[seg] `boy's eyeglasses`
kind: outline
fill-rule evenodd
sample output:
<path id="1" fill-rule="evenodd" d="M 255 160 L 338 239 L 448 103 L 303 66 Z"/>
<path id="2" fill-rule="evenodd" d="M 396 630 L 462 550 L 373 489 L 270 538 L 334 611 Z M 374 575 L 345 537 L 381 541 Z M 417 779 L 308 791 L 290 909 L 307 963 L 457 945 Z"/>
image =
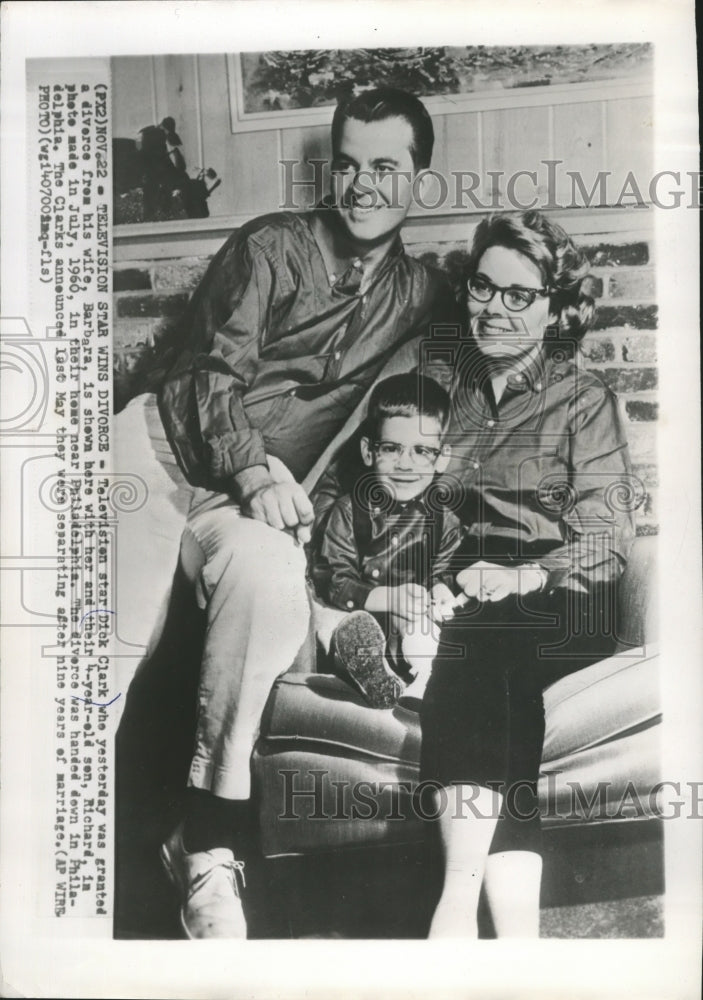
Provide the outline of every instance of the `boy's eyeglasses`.
<path id="1" fill-rule="evenodd" d="M 441 453 L 441 449 L 420 445 L 414 445 L 406 446 L 397 442 L 387 441 L 375 441 L 372 445 L 373 450 L 378 457 L 388 460 L 399 460 L 403 452 L 407 450 L 414 464 L 421 468 L 428 468 L 434 465 Z"/>
<path id="2" fill-rule="evenodd" d="M 520 312 L 532 305 L 537 297 L 543 297 L 549 294 L 549 288 L 535 289 L 530 289 L 517 286 L 499 287 L 483 276 L 478 275 L 470 278 L 467 284 L 469 295 L 476 301 L 486 304 L 492 301 L 496 293 L 500 293 L 503 304 L 508 311 L 515 312 Z"/>

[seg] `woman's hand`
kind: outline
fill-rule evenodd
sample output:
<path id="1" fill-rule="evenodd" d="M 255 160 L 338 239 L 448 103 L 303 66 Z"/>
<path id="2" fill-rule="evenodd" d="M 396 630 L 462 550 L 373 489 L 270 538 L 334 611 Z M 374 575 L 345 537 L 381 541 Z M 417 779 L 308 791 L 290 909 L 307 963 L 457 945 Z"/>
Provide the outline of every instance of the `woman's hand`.
<path id="1" fill-rule="evenodd" d="M 546 571 L 534 564 L 507 567 L 483 561 L 479 561 L 459 572 L 456 578 L 457 585 L 461 587 L 465 595 L 483 602 L 497 602 L 513 594 L 524 595 L 543 588 L 547 577 Z"/>
<path id="2" fill-rule="evenodd" d="M 455 606 L 455 596 L 446 584 L 440 582 L 435 584 L 432 588 L 431 593 L 431 607 L 430 611 L 432 619 L 436 622 L 441 622 L 453 615 Z"/>

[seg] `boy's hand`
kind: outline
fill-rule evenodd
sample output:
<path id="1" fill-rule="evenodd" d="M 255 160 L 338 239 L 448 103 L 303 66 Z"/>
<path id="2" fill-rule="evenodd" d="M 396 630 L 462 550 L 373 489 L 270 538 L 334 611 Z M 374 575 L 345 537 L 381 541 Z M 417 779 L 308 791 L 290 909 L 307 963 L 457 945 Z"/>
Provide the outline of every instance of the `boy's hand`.
<path id="1" fill-rule="evenodd" d="M 440 622 L 452 616 L 455 605 L 455 598 L 452 592 L 446 584 L 439 582 L 432 587 L 431 594 L 432 603 L 431 610 L 431 617 L 436 622 Z"/>
<path id="2" fill-rule="evenodd" d="M 482 602 L 497 602 L 512 594 L 526 594 L 544 587 L 546 573 L 539 566 L 531 565 L 506 567 L 483 561 L 479 561 L 460 572 L 456 578 L 457 585 L 461 587 L 466 596 L 475 598 Z"/>
<path id="3" fill-rule="evenodd" d="M 430 597 L 427 589 L 417 584 L 410 583 L 390 588 L 390 612 L 401 619 L 412 622 L 419 620 L 429 615 L 430 607 Z"/>
<path id="4" fill-rule="evenodd" d="M 387 612 L 404 621 L 414 622 L 429 614 L 430 598 L 427 589 L 417 584 L 406 584 L 401 586 L 391 587 L 378 587 L 370 592 L 365 603 L 365 609 L 372 612 Z"/>

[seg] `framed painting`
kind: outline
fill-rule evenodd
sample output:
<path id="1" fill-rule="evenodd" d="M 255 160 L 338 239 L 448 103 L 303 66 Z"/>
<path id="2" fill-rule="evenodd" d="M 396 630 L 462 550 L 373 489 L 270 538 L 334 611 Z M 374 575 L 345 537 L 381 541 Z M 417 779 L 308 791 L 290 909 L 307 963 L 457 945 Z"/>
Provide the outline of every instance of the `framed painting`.
<path id="1" fill-rule="evenodd" d="M 586 102 L 608 95 L 626 98 L 651 94 L 653 46 L 645 43 L 539 46 L 495 46 L 267 51 L 227 55 L 231 132 L 264 130 L 328 124 L 339 99 L 382 84 L 398 87 L 419 95 L 433 115 L 547 104 Z"/>

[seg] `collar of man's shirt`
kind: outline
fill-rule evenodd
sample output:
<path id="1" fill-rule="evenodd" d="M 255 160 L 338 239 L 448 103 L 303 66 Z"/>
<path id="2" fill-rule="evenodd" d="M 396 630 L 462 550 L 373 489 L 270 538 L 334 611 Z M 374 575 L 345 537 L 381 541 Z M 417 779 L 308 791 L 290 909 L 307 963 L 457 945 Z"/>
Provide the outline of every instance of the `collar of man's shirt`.
<path id="1" fill-rule="evenodd" d="M 404 252 L 401 238 L 396 234 L 389 246 L 374 247 L 367 249 L 352 246 L 351 241 L 345 240 L 337 224 L 338 218 L 334 208 L 323 201 L 315 210 L 306 216 L 311 233 L 320 251 L 331 285 L 341 291 L 363 294 L 393 261 Z"/>

